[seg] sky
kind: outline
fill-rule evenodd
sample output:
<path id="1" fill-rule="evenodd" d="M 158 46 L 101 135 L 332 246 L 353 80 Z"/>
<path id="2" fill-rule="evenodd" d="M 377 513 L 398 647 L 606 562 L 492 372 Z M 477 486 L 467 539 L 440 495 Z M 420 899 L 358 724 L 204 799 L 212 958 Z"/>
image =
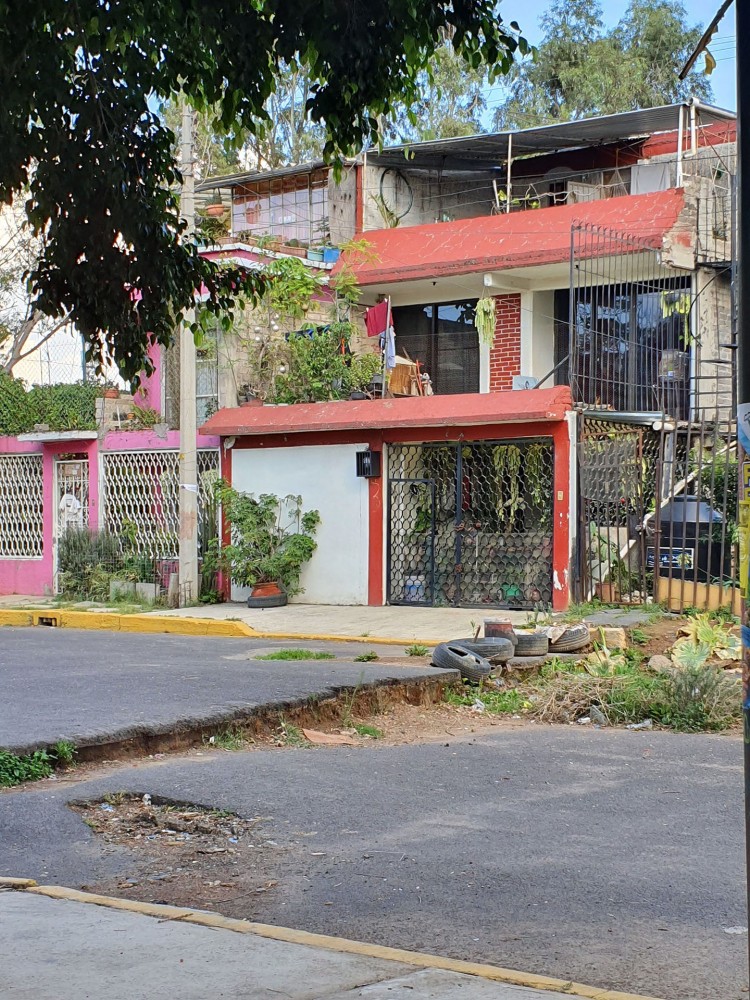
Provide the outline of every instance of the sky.
<path id="1" fill-rule="evenodd" d="M 734 5 L 724 17 L 710 47 L 712 53 L 718 64 L 711 76 L 713 91 L 713 104 L 731 110 L 736 110 L 735 69 L 735 28 Z M 506 21 L 517 20 L 525 36 L 533 45 L 541 41 L 542 33 L 539 22 L 541 15 L 549 8 L 551 0 L 502 0 L 501 14 Z M 704 29 L 720 7 L 722 0 L 683 0 L 690 24 L 699 24 Z M 626 8 L 626 0 L 601 0 L 605 22 L 609 28 L 616 24 Z M 490 102 L 500 103 L 500 94 L 491 94 Z M 699 70 L 703 69 L 704 61 L 702 56 L 698 63 Z"/>

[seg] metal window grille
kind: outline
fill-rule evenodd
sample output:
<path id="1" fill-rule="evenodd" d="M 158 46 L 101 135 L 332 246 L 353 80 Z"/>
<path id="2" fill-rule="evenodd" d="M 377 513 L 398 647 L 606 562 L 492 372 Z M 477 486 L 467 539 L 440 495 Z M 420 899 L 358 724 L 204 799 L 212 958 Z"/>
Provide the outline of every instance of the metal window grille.
<path id="1" fill-rule="evenodd" d="M 401 445 L 388 448 L 389 495 L 388 602 L 436 605 L 497 606 L 527 608 L 552 603 L 553 445 L 547 438 L 442 445 Z"/>
<path id="2" fill-rule="evenodd" d="M 177 559 L 179 550 L 179 456 L 177 451 L 112 452 L 103 454 L 103 472 L 104 524 L 109 531 L 116 535 L 132 538 L 134 548 L 155 558 Z M 199 515 L 199 537 L 204 538 L 207 534 L 203 529 L 204 519 L 216 515 L 210 486 L 219 474 L 219 453 L 215 450 L 199 450 L 198 455 Z"/>
<path id="3" fill-rule="evenodd" d="M 40 558 L 43 554 L 43 461 L 41 455 L 0 455 L 0 558 Z"/>

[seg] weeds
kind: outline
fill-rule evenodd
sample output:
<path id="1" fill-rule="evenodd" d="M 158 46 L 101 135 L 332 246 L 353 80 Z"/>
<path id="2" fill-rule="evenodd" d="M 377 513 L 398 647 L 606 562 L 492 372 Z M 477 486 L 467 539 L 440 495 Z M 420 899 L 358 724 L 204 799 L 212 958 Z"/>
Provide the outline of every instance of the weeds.
<path id="1" fill-rule="evenodd" d="M 645 645 L 649 642 L 649 637 L 643 629 L 639 627 L 635 627 L 630 630 L 629 636 L 630 641 L 638 645 Z"/>
<path id="2" fill-rule="evenodd" d="M 50 752 L 50 756 L 55 760 L 57 764 L 69 767 L 75 766 L 75 759 L 77 755 L 77 750 L 75 746 L 72 742 L 65 740 L 59 740 L 53 746 Z"/>
<path id="3" fill-rule="evenodd" d="M 204 743 L 226 751 L 235 751 L 241 749 L 246 742 L 246 738 L 241 729 L 229 727 L 203 740 Z"/>
<path id="4" fill-rule="evenodd" d="M 299 727 L 291 723 L 287 722 L 280 716 L 279 739 L 279 744 L 292 747 L 307 747 L 310 745 Z"/>
<path id="5" fill-rule="evenodd" d="M 379 660 L 378 654 L 373 651 L 369 651 L 354 657 L 354 662 L 370 662 Z"/>
<path id="6" fill-rule="evenodd" d="M 300 661 L 323 660 L 330 660 L 335 659 L 335 655 L 327 652 L 301 649 L 282 649 L 269 653 L 256 656 L 255 659 L 259 660 L 278 661 Z"/>
<path id="7" fill-rule="evenodd" d="M 351 727 L 355 729 L 359 736 L 368 737 L 375 739 L 382 739 L 385 734 L 382 730 L 372 725 L 366 724 L 353 723 Z"/>
<path id="8" fill-rule="evenodd" d="M 685 732 L 718 731 L 728 728 L 741 717 L 741 681 L 712 666 L 704 664 L 664 673 L 653 674 L 641 668 L 642 654 L 634 651 L 617 652 L 595 662 L 552 660 L 545 664 L 538 678 L 501 690 L 487 690 L 468 686 L 461 692 L 447 691 L 444 699 L 451 704 L 470 706 L 480 699 L 490 714 L 524 714 L 547 723 L 569 723 L 588 715 L 595 705 L 611 724 L 637 723 L 649 718 L 658 724 Z"/>
<path id="9" fill-rule="evenodd" d="M 724 623 L 730 625 L 736 625 L 740 624 L 739 618 L 734 615 L 730 607 L 722 606 L 708 613 L 707 617 L 720 623 Z M 707 614 L 700 609 L 692 606 L 684 607 L 682 614 L 685 618 L 695 618 Z"/>
<path id="10" fill-rule="evenodd" d="M 36 781 L 50 776 L 53 770 L 50 756 L 43 750 L 37 750 L 30 754 L 18 756 L 6 750 L 0 750 L 0 787 L 10 787 L 28 781 Z"/>
<path id="11" fill-rule="evenodd" d="M 415 643 L 405 648 L 406 655 L 413 657 L 418 657 L 425 656 L 430 652 L 429 647 L 419 643 Z"/>

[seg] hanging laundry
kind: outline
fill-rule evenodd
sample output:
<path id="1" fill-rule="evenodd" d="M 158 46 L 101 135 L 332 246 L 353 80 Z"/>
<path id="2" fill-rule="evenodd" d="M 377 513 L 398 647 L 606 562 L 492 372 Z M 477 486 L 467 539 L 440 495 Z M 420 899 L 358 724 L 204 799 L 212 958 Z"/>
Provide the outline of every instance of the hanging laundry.
<path id="1" fill-rule="evenodd" d="M 388 299 L 365 311 L 365 321 L 368 337 L 380 336 L 385 334 L 390 324 L 390 304 Z"/>
<path id="2" fill-rule="evenodd" d="M 396 364 L 396 356 L 395 333 L 392 323 L 388 327 L 384 335 L 384 345 L 381 343 L 384 348 L 385 354 L 385 366 L 387 370 L 391 370 L 395 368 Z"/>

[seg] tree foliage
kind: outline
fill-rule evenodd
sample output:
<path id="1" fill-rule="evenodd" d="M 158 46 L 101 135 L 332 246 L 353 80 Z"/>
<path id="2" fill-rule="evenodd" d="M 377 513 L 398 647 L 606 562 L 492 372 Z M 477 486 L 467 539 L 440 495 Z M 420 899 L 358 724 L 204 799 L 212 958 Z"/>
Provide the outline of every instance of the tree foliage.
<path id="1" fill-rule="evenodd" d="M 111 352 L 126 378 L 142 370 L 149 337 L 168 344 L 181 311 L 192 304 L 195 288 L 204 291 L 207 309 L 230 319 L 239 297 L 256 295 L 263 277 L 202 259 L 179 217 L 177 189 L 181 180 L 173 159 L 174 136 L 157 106 L 181 94 L 201 112 L 212 108 L 223 130 L 244 129 L 252 136 L 266 133 L 271 123 L 267 105 L 283 67 L 303 67 L 311 79 L 307 108 L 310 120 L 326 128 L 325 156 L 332 158 L 377 138 L 379 118 L 389 116 L 399 102 L 413 103 L 418 97 L 420 78 L 444 36 L 474 69 L 486 62 L 493 77 L 509 70 L 519 38 L 496 17 L 494 0 L 386 0 L 359 5 L 347 0 L 152 0 L 0 0 L 0 201 L 26 198 L 25 210 L 36 233 L 44 235 L 43 252 L 29 279 L 35 307 L 55 318 L 68 313 L 97 360 Z"/>
<path id="2" fill-rule="evenodd" d="M 69 326 L 67 314 L 55 319 L 46 316 L 32 301 L 26 288 L 25 275 L 37 265 L 42 249 L 42 241 L 31 232 L 21 208 L 7 207 L 0 214 L 0 371 L 9 374 L 22 362 L 31 357 L 60 330 Z"/>
<path id="3" fill-rule="evenodd" d="M 588 0 L 555 0 L 544 19 L 545 34 L 535 60 L 517 63 L 511 72 L 509 97 L 497 110 L 494 123 L 498 129 L 529 127 L 557 120 L 570 120 L 596 114 L 607 114 L 683 101 L 692 96 L 710 100 L 711 88 L 706 78 L 693 72 L 684 82 L 678 79 L 678 72 L 702 35 L 701 27 L 689 25 L 685 9 L 680 0 L 631 0 L 620 22 L 609 32 L 604 27 L 601 4 Z"/>
<path id="4" fill-rule="evenodd" d="M 450 43 L 446 42 L 436 50 L 432 63 L 422 74 L 419 82 L 420 92 L 418 100 L 410 106 L 402 106 L 382 125 L 385 139 L 392 142 L 413 142 L 470 135 L 484 131 L 482 117 L 486 109 L 485 87 L 487 79 L 486 68 L 468 66 L 455 52 Z"/>

